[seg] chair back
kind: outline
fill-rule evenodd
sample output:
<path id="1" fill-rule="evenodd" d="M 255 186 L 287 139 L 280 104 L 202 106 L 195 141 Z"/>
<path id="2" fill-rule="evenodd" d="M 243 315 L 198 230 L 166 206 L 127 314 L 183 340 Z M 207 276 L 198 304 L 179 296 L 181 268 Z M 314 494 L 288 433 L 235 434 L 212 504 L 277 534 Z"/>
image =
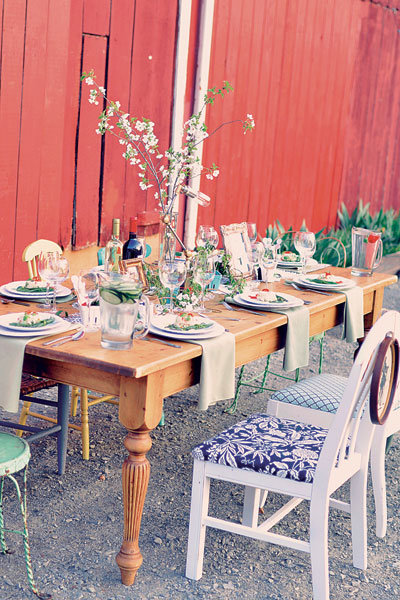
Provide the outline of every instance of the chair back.
<path id="1" fill-rule="evenodd" d="M 333 236 L 328 236 L 317 239 L 316 252 L 314 258 L 318 259 L 320 263 L 325 263 L 333 266 L 342 267 L 346 267 L 347 257 L 346 249 L 341 240 Z"/>
<path id="2" fill-rule="evenodd" d="M 400 314 L 396 311 L 387 311 L 374 325 L 365 339 L 356 357 L 347 382 L 339 407 L 331 425 L 319 460 L 315 476 L 315 485 L 321 489 L 329 488 L 329 483 L 332 478 L 340 477 L 339 470 L 346 469 L 355 460 L 363 461 L 368 465 L 368 458 L 375 425 L 371 421 L 370 415 L 373 408 L 372 403 L 380 398 L 374 398 L 371 389 L 371 383 L 382 380 L 383 384 L 389 375 L 391 390 L 386 385 L 384 391 L 385 397 L 380 399 L 382 403 L 382 407 L 386 412 L 385 418 L 388 417 L 398 381 L 398 350 L 400 342 Z M 382 352 L 389 353 L 392 345 L 397 346 L 397 360 L 392 363 L 392 376 L 387 373 L 381 372 L 382 362 L 381 358 Z M 368 410 L 368 399 L 370 405 Z"/>
<path id="3" fill-rule="evenodd" d="M 39 255 L 43 252 L 57 252 L 62 253 L 62 248 L 56 243 L 52 241 L 44 239 L 40 239 L 26 246 L 22 254 L 22 260 L 27 263 L 30 278 L 36 277 L 38 276 L 37 263 L 37 259 Z"/>

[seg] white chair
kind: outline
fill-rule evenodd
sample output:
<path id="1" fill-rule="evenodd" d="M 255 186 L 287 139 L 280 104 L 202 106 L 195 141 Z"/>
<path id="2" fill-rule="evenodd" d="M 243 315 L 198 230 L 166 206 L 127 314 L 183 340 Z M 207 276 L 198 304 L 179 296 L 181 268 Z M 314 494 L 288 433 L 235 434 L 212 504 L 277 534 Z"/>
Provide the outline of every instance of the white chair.
<path id="1" fill-rule="evenodd" d="M 338 409 L 328 430 L 317 426 L 264 414 L 255 415 L 223 432 L 193 449 L 194 465 L 186 575 L 190 579 L 199 579 L 202 575 L 206 527 L 213 527 L 311 553 L 313 600 L 327 600 L 329 596 L 328 553 L 328 515 L 330 506 L 350 513 L 352 534 L 354 566 L 363 569 L 367 567 L 366 492 L 369 451 L 375 427 L 371 422 L 368 410 L 364 410 L 369 394 L 376 357 L 387 336 L 395 331 L 397 314 L 393 312 L 386 314 L 369 332 L 355 360 Z M 245 486 L 242 524 L 208 516 L 210 479 L 224 480 Z M 273 533 L 269 530 L 304 499 L 310 500 L 310 540 L 305 541 Z M 287 503 L 258 526 L 258 509 L 261 489 L 281 493 L 292 497 Z M 350 481 L 350 504 L 331 498 L 332 494 L 346 481 Z"/>
<path id="2" fill-rule="evenodd" d="M 294 384 L 274 393 L 268 402 L 267 413 L 280 418 L 291 418 L 300 421 L 324 427 L 329 427 L 340 403 L 347 381 L 346 377 L 330 374 L 321 374 Z M 393 397 L 393 406 L 386 421 L 382 426 L 375 429 L 370 451 L 371 469 L 376 518 L 376 535 L 381 538 L 385 536 L 387 531 L 387 509 L 385 471 L 385 456 L 388 438 L 400 430 L 400 387 L 398 384 Z M 400 335 L 400 312 L 395 317 L 395 337 L 398 341 Z M 388 385 L 390 381 L 386 379 L 386 389 L 381 390 L 382 395 L 389 393 Z M 261 507 L 265 498 L 261 498 Z M 391 360 L 391 354 L 387 358 Z"/>

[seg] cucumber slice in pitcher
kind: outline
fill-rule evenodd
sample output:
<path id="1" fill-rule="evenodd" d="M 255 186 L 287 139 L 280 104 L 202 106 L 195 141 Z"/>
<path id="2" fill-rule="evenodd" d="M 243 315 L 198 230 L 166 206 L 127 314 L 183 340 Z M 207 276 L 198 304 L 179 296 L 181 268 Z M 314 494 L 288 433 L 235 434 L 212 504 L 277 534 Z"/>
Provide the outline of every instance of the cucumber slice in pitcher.
<path id="1" fill-rule="evenodd" d="M 121 303 L 122 301 L 118 294 L 114 292 L 114 290 L 109 289 L 105 288 L 101 288 L 100 291 L 100 295 L 103 300 L 111 304 L 116 305 Z"/>

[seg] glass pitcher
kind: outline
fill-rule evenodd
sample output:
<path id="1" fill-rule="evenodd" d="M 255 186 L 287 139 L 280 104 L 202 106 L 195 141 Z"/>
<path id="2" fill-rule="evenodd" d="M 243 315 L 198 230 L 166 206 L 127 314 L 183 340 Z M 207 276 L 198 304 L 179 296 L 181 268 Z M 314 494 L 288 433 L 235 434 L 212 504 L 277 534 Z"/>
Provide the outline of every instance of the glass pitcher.
<path id="1" fill-rule="evenodd" d="M 381 238 L 381 232 L 373 231 L 362 228 L 352 227 L 352 265 L 351 274 L 357 276 L 370 276 L 373 272 L 380 264 L 382 260 L 383 250 L 383 246 Z"/>
<path id="2" fill-rule="evenodd" d="M 148 331 L 150 320 L 150 307 L 148 298 L 142 295 L 142 283 L 125 274 L 115 273 L 100 273 L 99 278 L 100 311 L 101 331 L 101 343 L 102 347 L 115 350 L 126 350 L 131 348 L 133 339 L 144 337 Z"/>

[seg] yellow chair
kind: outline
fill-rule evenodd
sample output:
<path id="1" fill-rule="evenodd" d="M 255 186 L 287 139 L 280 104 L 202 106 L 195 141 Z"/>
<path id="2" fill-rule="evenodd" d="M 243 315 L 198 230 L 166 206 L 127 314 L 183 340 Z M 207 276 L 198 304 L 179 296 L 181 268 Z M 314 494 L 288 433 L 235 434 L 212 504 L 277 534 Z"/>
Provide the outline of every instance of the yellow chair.
<path id="1" fill-rule="evenodd" d="M 89 433 L 88 410 L 89 407 L 105 402 L 113 404 L 118 404 L 118 400 L 110 395 L 96 396 L 86 389 L 73 386 L 71 394 L 71 415 L 76 416 L 78 400 L 80 397 L 81 425 L 69 423 L 68 427 L 81 432 L 82 448 L 82 456 L 84 460 L 89 460 Z M 62 253 L 62 248 L 57 244 L 51 240 L 40 239 L 28 245 L 24 250 L 22 256 L 22 260 L 27 263 L 28 270 L 30 278 L 38 276 L 37 263 L 37 259 L 41 252 L 58 252 Z M 28 416 L 56 423 L 57 421 L 51 417 L 30 411 L 31 402 L 25 400 L 21 413 L 19 423 L 25 426 Z M 17 433 L 22 436 L 22 431 Z"/>

